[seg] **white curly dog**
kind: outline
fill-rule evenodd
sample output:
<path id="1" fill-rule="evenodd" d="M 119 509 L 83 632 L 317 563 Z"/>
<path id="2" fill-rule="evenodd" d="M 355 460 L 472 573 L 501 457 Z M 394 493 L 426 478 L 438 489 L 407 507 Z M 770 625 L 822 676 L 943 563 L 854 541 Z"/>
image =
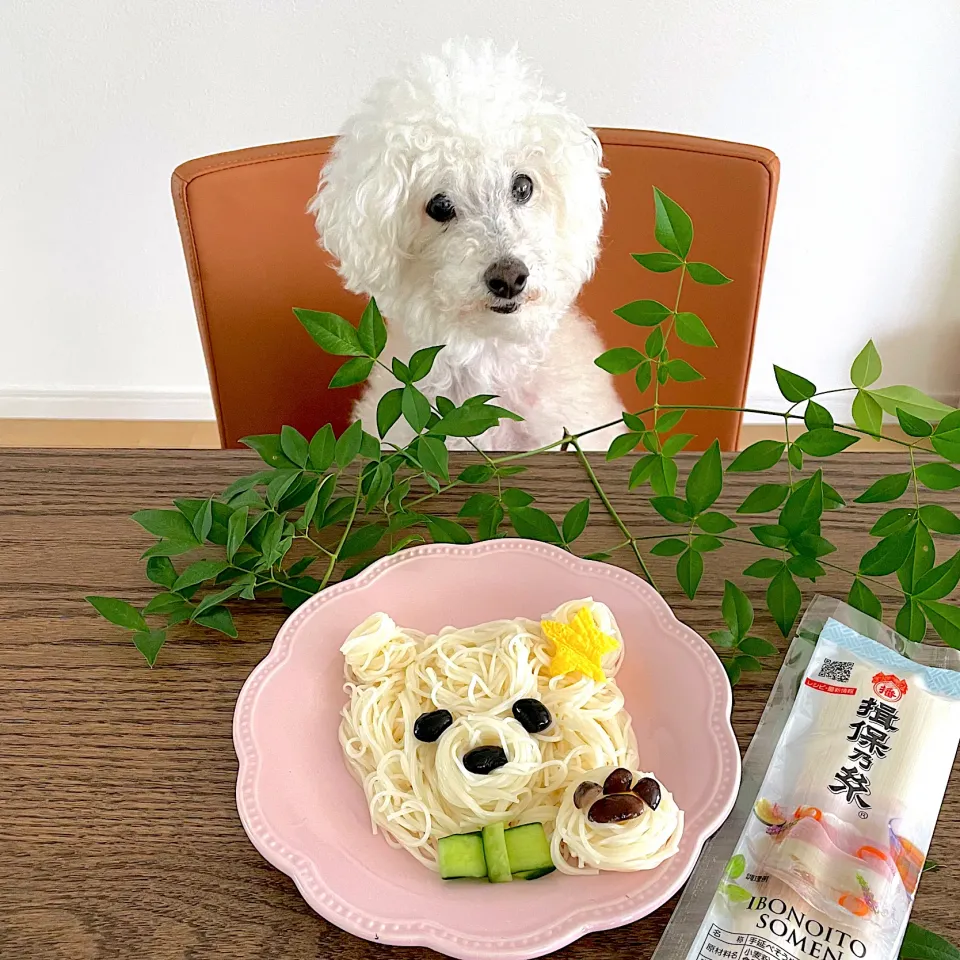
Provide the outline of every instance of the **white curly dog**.
<path id="1" fill-rule="evenodd" d="M 543 87 L 540 78 L 514 51 L 501 55 L 490 44 L 449 43 L 441 54 L 407 65 L 396 77 L 380 81 L 336 142 L 310 206 L 322 242 L 339 263 L 339 271 L 349 291 L 374 297 L 388 322 L 388 343 L 382 359 L 407 359 L 419 348 L 444 344 L 429 376 L 418 385 L 432 401 L 440 394 L 458 404 L 477 394 L 496 395 L 499 404 L 523 416 L 523 422 L 506 420 L 475 441 L 485 450 L 527 450 L 559 440 L 565 427 L 574 433 L 621 417 L 622 406 L 610 376 L 592 363 L 604 348 L 591 322 L 576 311 L 575 299 L 596 265 L 605 199 L 602 185 L 601 146 L 592 130 Z M 378 400 L 398 383 L 385 371 L 376 367 L 354 413 L 374 433 Z M 586 447 L 605 450 L 614 431 L 606 430 L 583 438 Z M 385 439 L 404 444 L 414 435 L 401 419 Z"/>

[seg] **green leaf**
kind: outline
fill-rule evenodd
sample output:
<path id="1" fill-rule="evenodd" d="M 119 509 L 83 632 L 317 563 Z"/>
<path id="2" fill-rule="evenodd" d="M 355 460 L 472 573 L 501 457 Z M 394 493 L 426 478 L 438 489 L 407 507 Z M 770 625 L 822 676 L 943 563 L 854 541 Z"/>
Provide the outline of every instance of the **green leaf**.
<path id="1" fill-rule="evenodd" d="M 395 378 L 404 384 L 411 382 L 411 374 L 408 366 L 396 357 L 391 360 L 391 368 Z"/>
<path id="2" fill-rule="evenodd" d="M 195 545 L 200 543 L 195 534 L 192 525 L 181 512 L 173 510 L 161 510 L 142 510 L 132 514 L 132 519 L 153 535 Z"/>
<path id="3" fill-rule="evenodd" d="M 307 465 L 309 451 L 308 444 L 304 436 L 292 426 L 285 425 L 281 428 L 280 441 L 283 454 L 297 466 L 303 467 Z"/>
<path id="4" fill-rule="evenodd" d="M 456 407 L 456 404 L 448 398 L 443 396 L 438 395 L 435 401 L 435 405 L 441 417 L 445 415 Z"/>
<path id="5" fill-rule="evenodd" d="M 793 539 L 792 543 L 801 555 L 817 558 L 827 555 L 836 551 L 836 546 L 824 538 L 810 532 L 803 532 Z"/>
<path id="6" fill-rule="evenodd" d="M 473 495 L 466 500 L 458 512 L 458 516 L 464 518 L 475 517 L 479 517 L 485 512 L 491 509 L 497 502 L 496 497 L 489 493 L 481 492 Z"/>
<path id="7" fill-rule="evenodd" d="M 753 657 L 745 655 L 735 657 L 735 661 L 742 671 L 757 672 L 762 672 L 763 668 L 762 664 Z"/>
<path id="8" fill-rule="evenodd" d="M 668 373 L 670 377 L 679 382 L 692 382 L 704 379 L 703 375 L 685 360 L 679 359 L 670 359 L 662 366 Z"/>
<path id="9" fill-rule="evenodd" d="M 724 592 L 721 607 L 722 616 L 734 638 L 740 640 L 748 633 L 754 621 L 754 611 L 750 601 L 739 587 L 731 581 L 725 579 L 724 586 Z"/>
<path id="10" fill-rule="evenodd" d="M 678 558 L 676 573 L 678 581 L 688 598 L 694 599 L 703 573 L 704 565 L 702 555 L 694 549 L 688 549 Z"/>
<path id="11" fill-rule="evenodd" d="M 443 436 L 473 437 L 482 434 L 488 429 L 498 424 L 501 419 L 523 420 L 521 416 L 498 406 L 486 404 L 472 404 L 468 403 L 451 411 L 431 428 L 431 432 Z"/>
<path id="12" fill-rule="evenodd" d="M 288 577 L 295 578 L 305 572 L 319 557 L 309 555 L 301 558 L 289 566 L 286 572 Z"/>
<path id="13" fill-rule="evenodd" d="M 743 875 L 746 867 L 746 859 L 742 854 L 738 854 L 729 861 L 725 870 L 725 876 L 731 880 L 736 879 Z"/>
<path id="14" fill-rule="evenodd" d="M 736 686 L 741 678 L 742 672 L 740 667 L 734 660 L 724 662 L 723 666 L 728 676 L 731 686 Z M 742 890 L 743 888 L 733 885 L 725 885 L 733 887 L 737 890 Z"/>
<path id="15" fill-rule="evenodd" d="M 848 595 L 847 601 L 851 606 L 882 622 L 882 605 L 879 599 L 871 589 L 859 577 L 854 580 Z"/>
<path id="16" fill-rule="evenodd" d="M 801 593 L 789 571 L 784 567 L 775 576 L 768 587 L 766 597 L 767 605 L 770 612 L 784 637 L 788 636 L 799 612 L 802 600 Z"/>
<path id="17" fill-rule="evenodd" d="M 776 465 L 780 461 L 787 444 L 781 441 L 761 440 L 752 444 L 739 453 L 727 468 L 727 472 L 753 472 L 767 470 Z"/>
<path id="18" fill-rule="evenodd" d="M 354 461 L 359 454 L 362 440 L 362 426 L 360 421 L 353 421 L 336 442 L 335 451 L 335 460 L 339 467 L 344 468 Z"/>
<path id="19" fill-rule="evenodd" d="M 415 432 L 419 433 L 426 427 L 430 414 L 430 403 L 424 394 L 417 388 L 411 384 L 407 384 L 402 390 L 401 405 L 402 413 L 404 418 Z"/>
<path id="20" fill-rule="evenodd" d="M 625 411 L 622 415 L 622 420 L 629 430 L 634 432 L 643 433 L 647 431 L 646 425 L 640 417 Z"/>
<path id="21" fill-rule="evenodd" d="M 674 496 L 678 477 L 678 469 L 674 460 L 658 455 L 650 476 L 650 481 L 653 492 L 658 495 Z"/>
<path id="22" fill-rule="evenodd" d="M 228 586 L 222 590 L 206 596 L 193 610 L 191 617 L 196 622 L 200 616 L 208 610 L 221 604 L 225 601 L 239 594 L 244 588 L 244 583 L 235 583 Z"/>
<path id="23" fill-rule="evenodd" d="M 856 393 L 852 406 L 852 414 L 854 422 L 860 429 L 877 436 L 882 434 L 882 420 L 883 412 L 881 407 L 867 391 L 861 390 Z"/>
<path id="24" fill-rule="evenodd" d="M 302 475 L 298 470 L 283 470 L 277 472 L 274 477 L 267 486 L 267 501 L 271 506 L 276 507 L 279 503 L 283 496 Z"/>
<path id="25" fill-rule="evenodd" d="M 655 326 L 672 314 L 672 310 L 656 300 L 637 300 L 615 310 L 614 314 L 634 325 L 641 326 Z"/>
<path id="26" fill-rule="evenodd" d="M 672 457 L 681 451 L 694 439 L 695 435 L 682 433 L 672 435 L 664 440 L 662 451 L 664 456 L 668 457 Z"/>
<path id="27" fill-rule="evenodd" d="M 738 649 L 751 657 L 766 657 L 778 655 L 779 651 L 776 645 L 764 639 L 757 637 L 746 637 L 741 642 Z"/>
<path id="28" fill-rule="evenodd" d="M 96 609 L 99 614 L 112 623 L 127 629 L 144 631 L 149 629 L 140 612 L 130 604 L 120 599 L 100 596 L 88 596 L 84 599 Z"/>
<path id="29" fill-rule="evenodd" d="M 372 473 L 372 477 L 365 496 L 365 509 L 368 513 L 379 503 L 383 500 L 390 488 L 393 480 L 393 471 L 387 462 L 379 462 Z"/>
<path id="30" fill-rule="evenodd" d="M 644 268 L 652 272 L 661 273 L 671 272 L 681 266 L 682 260 L 673 253 L 656 253 L 636 254 L 632 254 L 633 259 Z"/>
<path id="31" fill-rule="evenodd" d="M 283 454 L 281 447 L 280 435 L 258 435 L 241 438 L 239 442 L 256 451 L 264 462 L 278 469 L 288 469 L 295 468 L 296 464 Z"/>
<path id="32" fill-rule="evenodd" d="M 926 574 L 932 569 L 935 563 L 935 546 L 931 536 L 924 525 L 921 523 L 917 525 L 913 546 L 906 559 L 897 572 L 898 579 L 906 595 L 911 595 L 916 592 L 915 588 L 922 578 Z"/>
<path id="33" fill-rule="evenodd" d="M 167 557 L 155 556 L 147 560 L 145 572 L 148 580 L 159 585 L 164 586 L 171 587 L 177 578 L 177 573 L 171 561 Z"/>
<path id="34" fill-rule="evenodd" d="M 780 514 L 780 523 L 793 535 L 798 535 L 820 520 L 824 507 L 822 471 L 818 470 L 815 474 L 798 485 L 788 498 Z"/>
<path id="35" fill-rule="evenodd" d="M 762 484 L 749 493 L 744 501 L 737 509 L 738 514 L 753 514 L 769 512 L 778 508 L 784 502 L 791 488 L 786 484 Z"/>
<path id="36" fill-rule="evenodd" d="M 720 495 L 723 485 L 723 471 L 718 440 L 714 440 L 710 446 L 700 457 L 691 470 L 685 485 L 685 495 L 693 513 L 700 513 L 712 505 Z"/>
<path id="37" fill-rule="evenodd" d="M 860 558 L 859 573 L 870 576 L 883 576 L 893 573 L 903 564 L 913 547 L 917 528 L 915 523 L 904 530 L 886 537 Z"/>
<path id="38" fill-rule="evenodd" d="M 422 436 L 417 442 L 418 457 L 421 464 L 426 470 L 449 482 L 449 454 L 443 440 L 428 436 Z"/>
<path id="39" fill-rule="evenodd" d="M 303 531 L 307 530 L 317 517 L 321 517 L 336 487 L 336 476 L 330 473 L 319 483 L 305 504 L 304 511 L 300 521 Z"/>
<path id="40" fill-rule="evenodd" d="M 814 580 L 825 575 L 825 571 L 822 565 L 814 558 L 802 555 L 791 556 L 787 561 L 787 569 L 796 576 L 806 579 Z"/>
<path id="41" fill-rule="evenodd" d="M 871 338 L 853 361 L 850 373 L 851 381 L 854 386 L 861 388 L 867 387 L 874 383 L 880 377 L 882 370 L 881 358 Z"/>
<path id="42" fill-rule="evenodd" d="M 700 262 L 691 262 L 686 264 L 686 269 L 691 278 L 697 283 L 709 285 L 721 285 L 731 282 L 731 280 L 714 267 L 706 263 Z"/>
<path id="43" fill-rule="evenodd" d="M 195 535 L 200 542 L 205 541 L 211 530 L 213 525 L 213 505 L 212 498 L 204 501 L 192 520 L 192 525 Z"/>
<path id="44" fill-rule="evenodd" d="M 674 496 L 659 496 L 651 499 L 650 503 L 659 514 L 670 522 L 684 524 L 689 523 L 695 513 L 688 501 Z"/>
<path id="45" fill-rule="evenodd" d="M 612 349 L 605 352 L 595 359 L 595 365 L 612 374 L 617 375 L 626 373 L 634 369 L 644 359 L 642 354 L 632 347 L 625 346 Z"/>
<path id="46" fill-rule="evenodd" d="M 789 463 L 797 470 L 802 470 L 803 466 L 803 454 L 799 447 L 795 443 L 791 443 L 788 447 L 787 454 Z"/>
<path id="47" fill-rule="evenodd" d="M 905 472 L 886 476 L 876 481 L 863 493 L 855 499 L 855 503 L 868 503 L 889 502 L 900 498 L 906 491 L 911 479 L 911 472 Z"/>
<path id="48" fill-rule="evenodd" d="M 656 467 L 660 459 L 657 455 L 649 454 L 637 460 L 632 469 L 629 477 L 628 486 L 631 490 L 643 483 L 649 478 Z"/>
<path id="49" fill-rule="evenodd" d="M 365 352 L 360 342 L 357 330 L 340 316 L 330 313 L 294 308 L 294 314 L 314 341 L 327 353 L 338 356 L 362 356 Z"/>
<path id="50" fill-rule="evenodd" d="M 928 396 L 921 391 L 911 386 L 895 385 L 869 391 L 870 395 L 876 400 L 885 412 L 895 416 L 897 408 L 916 417 L 932 421 L 942 420 L 954 411 L 952 408 Z"/>
<path id="51" fill-rule="evenodd" d="M 374 360 L 366 357 L 353 357 L 339 367 L 329 382 L 328 387 L 334 389 L 348 387 L 366 381 L 374 365 Z"/>
<path id="52" fill-rule="evenodd" d="M 524 538 L 558 544 L 562 543 L 562 538 L 555 522 L 549 515 L 535 507 L 525 506 L 526 507 L 510 508 L 510 520 L 518 536 Z"/>
<path id="53" fill-rule="evenodd" d="M 960 649 L 960 608 L 937 600 L 928 600 L 924 599 L 919 601 L 919 605 L 937 634 L 945 643 L 954 648 Z"/>
<path id="54" fill-rule="evenodd" d="M 928 422 L 909 413 L 897 407 L 896 414 L 901 428 L 908 436 L 920 438 L 930 436 L 933 432 L 933 428 Z"/>
<path id="55" fill-rule="evenodd" d="M 371 298 L 368 302 L 362 314 L 358 329 L 358 340 L 364 351 L 371 357 L 376 358 L 380 356 L 386 344 L 387 338 L 387 330 L 375 300 Z"/>
<path id="56" fill-rule="evenodd" d="M 289 581 L 289 584 L 281 588 L 281 596 L 283 604 L 293 611 L 310 599 L 311 595 L 317 592 L 320 586 L 319 581 L 312 577 L 296 577 Z"/>
<path id="57" fill-rule="evenodd" d="M 917 479 L 927 488 L 940 491 L 953 489 L 960 486 L 960 470 L 946 463 L 933 462 L 921 465 L 916 470 Z"/>
<path id="58" fill-rule="evenodd" d="M 573 506 L 566 514 L 562 522 L 562 534 L 564 543 L 569 545 L 579 538 L 585 530 L 590 510 L 590 498 L 585 498 Z"/>
<path id="59" fill-rule="evenodd" d="M 486 482 L 493 476 L 494 468 L 487 464 L 472 464 L 465 468 L 460 474 L 458 478 L 461 482 L 474 485 Z"/>
<path id="60" fill-rule="evenodd" d="M 610 461 L 624 456 L 633 451 L 639 443 L 641 439 L 641 435 L 634 433 L 624 433 L 614 437 L 609 446 L 606 456 L 606 460 Z"/>
<path id="61" fill-rule="evenodd" d="M 651 554 L 658 556 L 676 556 L 684 552 L 688 546 L 687 542 L 678 538 L 667 538 L 659 541 L 651 549 Z"/>
<path id="62" fill-rule="evenodd" d="M 437 355 L 445 346 L 439 345 L 420 349 L 415 352 L 411 357 L 409 361 L 408 367 L 410 371 L 411 379 L 414 382 L 424 379 L 431 371 Z"/>
<path id="63" fill-rule="evenodd" d="M 937 425 L 931 440 L 934 449 L 945 459 L 955 463 L 960 462 L 960 411 L 956 411 L 943 417 Z"/>
<path id="64" fill-rule="evenodd" d="M 152 668 L 155 664 L 158 654 L 166 639 L 166 632 L 162 630 L 135 631 L 132 638 L 136 648 Z"/>
<path id="65" fill-rule="evenodd" d="M 920 520 L 932 531 L 950 535 L 960 534 L 960 519 L 953 512 L 938 504 L 928 504 L 921 507 L 919 513 Z"/>
<path id="66" fill-rule="evenodd" d="M 812 430 L 820 428 L 832 429 L 834 425 L 834 420 L 832 414 L 824 407 L 812 399 L 807 402 L 804 418 L 805 424 L 808 430 Z"/>
<path id="67" fill-rule="evenodd" d="M 648 357 L 652 359 L 659 358 L 663 352 L 665 341 L 663 327 L 657 327 L 650 333 L 646 339 L 644 349 Z"/>
<path id="68" fill-rule="evenodd" d="M 904 939 L 899 954 L 900 960 L 960 960 L 960 951 L 945 940 L 938 936 L 913 923 L 908 923 Z"/>
<path id="69" fill-rule="evenodd" d="M 348 559 L 370 550 L 378 545 L 385 532 L 385 528 L 377 524 L 368 524 L 352 531 L 347 537 L 339 553 L 340 559 Z"/>
<path id="70" fill-rule="evenodd" d="M 744 576 L 754 577 L 760 579 L 768 579 L 776 576 L 785 570 L 784 563 L 770 558 L 762 558 L 749 565 L 743 572 Z"/>
<path id="71" fill-rule="evenodd" d="M 337 497 L 331 501 L 325 510 L 321 519 L 315 521 L 318 528 L 326 527 L 346 519 L 351 514 L 353 507 L 354 497 Z"/>
<path id="72" fill-rule="evenodd" d="M 651 384 L 652 380 L 652 366 L 650 362 L 645 361 L 636 369 L 635 382 L 640 393 L 645 392 Z"/>
<path id="73" fill-rule="evenodd" d="M 177 556 L 195 549 L 198 545 L 196 541 L 188 542 L 172 540 L 162 540 L 147 550 L 141 555 L 141 559 L 160 557 L 164 557 Z"/>
<path id="74" fill-rule="evenodd" d="M 882 515 L 875 523 L 869 532 L 874 537 L 884 537 L 900 531 L 915 519 L 916 510 L 904 508 L 894 508 Z"/>
<path id="75" fill-rule="evenodd" d="M 441 543 L 468 544 L 472 542 L 472 538 L 465 528 L 455 521 L 446 518 L 430 516 L 426 518 L 426 526 L 434 542 Z"/>
<path id="76" fill-rule="evenodd" d="M 655 213 L 655 238 L 661 246 L 682 259 L 686 258 L 693 240 L 693 227 L 690 217 L 677 203 L 654 187 Z"/>
<path id="77" fill-rule="evenodd" d="M 707 533 L 715 534 L 722 533 L 735 528 L 737 524 L 725 515 L 718 512 L 708 512 L 700 515 L 696 521 L 696 525 L 702 530 Z"/>
<path id="78" fill-rule="evenodd" d="M 500 498 L 503 504 L 509 509 L 515 509 L 519 507 L 524 507 L 530 504 L 534 501 L 534 497 L 527 492 L 515 487 L 503 489 Z"/>
<path id="79" fill-rule="evenodd" d="M 926 632 L 926 620 L 923 609 L 917 601 L 908 597 L 898 612 L 895 623 L 895 628 L 901 635 L 914 642 L 922 642 Z"/>
<path id="80" fill-rule="evenodd" d="M 857 442 L 857 438 L 831 429 L 819 428 L 802 434 L 793 442 L 806 454 L 817 457 L 828 457 L 838 453 Z"/>
<path id="81" fill-rule="evenodd" d="M 791 538 L 789 532 L 783 527 L 778 524 L 767 524 L 750 527 L 751 531 L 759 542 L 767 547 L 778 548 L 784 547 L 790 542 Z"/>
<path id="82" fill-rule="evenodd" d="M 173 590 L 177 592 L 216 577 L 225 570 L 229 568 L 229 564 L 223 561 L 207 560 L 199 560 L 187 567 L 174 583 Z"/>
<path id="83" fill-rule="evenodd" d="M 227 559 L 232 562 L 244 539 L 246 532 L 246 528 L 249 512 L 247 508 L 243 508 L 233 513 L 228 523 L 228 536 L 226 548 Z"/>
<path id="84" fill-rule="evenodd" d="M 774 371 L 778 386 L 783 396 L 792 403 L 798 403 L 805 400 L 809 400 L 816 392 L 816 386 L 810 381 L 803 377 L 778 366 L 774 364 Z"/>
<path id="85" fill-rule="evenodd" d="M 723 547 L 723 542 L 718 538 L 708 534 L 702 534 L 694 537 L 691 544 L 692 548 L 696 551 L 703 553 L 714 551 Z"/>
<path id="86" fill-rule="evenodd" d="M 921 600 L 937 600 L 950 595 L 960 581 L 960 551 L 951 558 L 923 574 L 916 583 L 914 592 Z"/>
<path id="87" fill-rule="evenodd" d="M 678 312 L 676 316 L 676 323 L 675 330 L 679 339 L 688 344 L 700 347 L 716 347 L 716 342 L 703 322 L 696 314 L 688 312 Z"/>
<path id="88" fill-rule="evenodd" d="M 681 409 L 668 411 L 660 414 L 656 421 L 655 426 L 656 430 L 660 433 L 665 433 L 677 426 L 685 414 L 685 410 Z"/>
<path id="89" fill-rule="evenodd" d="M 498 535 L 498 529 L 504 518 L 504 512 L 499 503 L 495 503 L 479 517 L 477 530 L 479 539 L 495 539 Z"/>
<path id="90" fill-rule="evenodd" d="M 730 648 L 734 646 L 736 641 L 732 634 L 729 630 L 724 629 L 710 632 L 708 635 L 713 642 L 715 646 L 722 648 Z"/>
<path id="91" fill-rule="evenodd" d="M 227 607 L 217 606 L 208 610 L 200 616 L 196 618 L 196 622 L 222 633 L 232 638 L 236 638 L 238 633 L 231 614 Z"/>
<path id="92" fill-rule="evenodd" d="M 334 459 L 336 446 L 336 438 L 332 426 L 328 423 L 318 430 L 314 435 L 309 445 L 309 459 L 311 466 L 317 471 L 323 474 L 332 464 Z"/>

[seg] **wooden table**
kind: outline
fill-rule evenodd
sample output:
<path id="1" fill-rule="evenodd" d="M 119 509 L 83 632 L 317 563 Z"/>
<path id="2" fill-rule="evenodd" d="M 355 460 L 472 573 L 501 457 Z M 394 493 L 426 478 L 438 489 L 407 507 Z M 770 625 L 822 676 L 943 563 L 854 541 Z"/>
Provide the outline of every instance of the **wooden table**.
<path id="1" fill-rule="evenodd" d="M 118 629 L 99 619 L 81 597 L 104 593 L 143 603 L 151 594 L 137 557 L 150 540 L 127 516 L 138 508 L 167 506 L 175 496 L 208 496 L 255 467 L 253 454 L 233 452 L 7 451 L 0 453 L 0 956 L 7 958 L 232 958 L 383 957 L 386 949 L 343 933 L 308 910 L 289 879 L 262 861 L 244 835 L 234 804 L 236 761 L 230 734 L 234 703 L 242 682 L 267 650 L 286 613 L 278 604 L 237 614 L 240 640 L 232 641 L 197 628 L 179 627 L 152 672 Z M 960 943 L 960 779 L 956 766 L 930 855 L 944 866 L 923 880 L 914 919 Z M 672 580 L 668 595 L 679 617 L 703 634 L 717 627 L 723 576 L 738 572 L 754 554 L 730 547 L 709 557 L 701 594 L 689 603 Z M 650 957 L 674 904 L 627 928 L 591 935 L 563 950 L 564 956 L 598 958 L 620 952 L 631 960 Z M 536 458 L 524 483 L 554 515 L 591 492 L 581 469 L 570 454 Z M 854 495 L 883 473 L 902 468 L 899 458 L 885 454 L 847 454 L 829 463 L 829 478 L 844 495 Z M 748 676 L 737 689 L 733 723 L 743 747 L 751 736 L 775 674 L 773 668 Z M 829 516 L 829 533 L 848 560 L 869 541 L 866 531 L 876 508 L 857 507 Z M 651 528 L 651 513 L 625 488 L 625 464 L 597 462 L 597 469 L 629 525 Z M 619 541 L 605 517 L 596 516 L 583 540 L 584 553 Z M 730 476 L 723 500 L 730 507 L 740 501 L 751 478 Z M 849 583 L 833 576 L 818 583 L 821 592 L 842 596 Z M 756 632 L 776 642 L 778 632 L 768 617 L 760 616 Z M 436 512 L 454 514 L 460 501 L 449 497 Z M 949 494 L 941 501 L 957 510 L 960 496 Z M 428 955 L 409 948 L 403 956 Z M 761 608 L 760 589 L 751 598 Z"/>

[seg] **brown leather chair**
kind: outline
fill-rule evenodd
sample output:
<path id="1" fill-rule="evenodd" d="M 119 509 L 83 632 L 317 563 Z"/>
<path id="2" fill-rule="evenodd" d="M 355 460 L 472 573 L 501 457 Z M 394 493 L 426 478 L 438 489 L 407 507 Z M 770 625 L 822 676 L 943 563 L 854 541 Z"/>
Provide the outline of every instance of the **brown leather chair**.
<path id="1" fill-rule="evenodd" d="M 245 149 L 193 160 L 178 167 L 172 177 L 173 194 L 223 446 L 234 448 L 245 435 L 278 432 L 282 424 L 291 424 L 308 436 L 329 420 L 338 431 L 346 426 L 356 390 L 329 390 L 326 385 L 341 360 L 322 353 L 291 314 L 294 306 L 335 312 L 357 323 L 364 301 L 345 292 L 327 256 L 317 245 L 313 221 L 304 211 L 333 140 L 326 138 Z M 664 133 L 598 129 L 610 175 L 606 182 L 608 205 L 599 270 L 581 296 L 581 307 L 593 318 L 606 344 L 642 347 L 650 330 L 622 322 L 610 311 L 632 300 L 651 297 L 673 305 L 678 274 L 650 274 L 631 260 L 630 253 L 655 250 L 653 184 L 684 206 L 693 219 L 696 234 L 690 257 L 711 263 L 735 281 L 721 287 L 685 282 L 682 307 L 703 317 L 719 346 L 710 350 L 671 343 L 672 354 L 691 361 L 706 377 L 704 381 L 670 384 L 661 390 L 661 401 L 740 406 L 744 400 L 764 265 L 780 168 L 775 154 L 763 148 Z M 698 436 L 692 447 L 704 448 L 717 436 L 723 449 L 736 449 L 740 424 L 737 413 L 690 412 L 681 428 Z M 631 375 L 617 380 L 625 409 L 634 411 L 644 405 Z"/>

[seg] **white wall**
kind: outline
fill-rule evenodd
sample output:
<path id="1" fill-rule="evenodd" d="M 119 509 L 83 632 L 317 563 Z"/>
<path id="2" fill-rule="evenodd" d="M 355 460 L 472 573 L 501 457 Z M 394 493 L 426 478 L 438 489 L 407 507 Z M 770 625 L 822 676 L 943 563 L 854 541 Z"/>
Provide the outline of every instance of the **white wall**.
<path id="1" fill-rule="evenodd" d="M 205 373 L 168 187 L 169 172 L 184 159 L 248 145 L 335 133 L 371 80 L 410 52 L 435 50 L 450 35 L 490 36 L 522 45 L 581 114 L 594 124 L 661 129 L 761 144 L 780 154 L 782 179 L 750 391 L 756 404 L 776 393 L 770 365 L 775 361 L 808 374 L 822 386 L 844 382 L 850 360 L 869 335 L 875 337 L 892 375 L 955 402 L 960 378 L 960 8 L 955 0 L 683 0 L 419 0 L 0 0 L 0 416 L 211 416 Z"/>

